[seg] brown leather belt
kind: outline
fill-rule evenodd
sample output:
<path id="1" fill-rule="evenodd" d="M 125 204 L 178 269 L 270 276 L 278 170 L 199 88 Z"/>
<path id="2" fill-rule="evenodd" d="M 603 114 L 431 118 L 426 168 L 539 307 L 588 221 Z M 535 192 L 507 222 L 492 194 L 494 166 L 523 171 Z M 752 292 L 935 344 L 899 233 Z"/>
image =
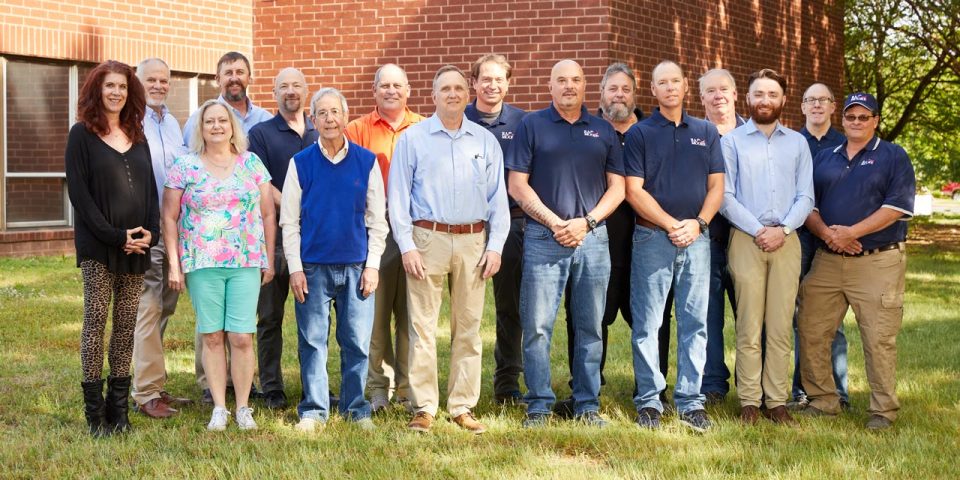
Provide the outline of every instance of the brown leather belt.
<path id="1" fill-rule="evenodd" d="M 644 227 L 656 230 L 663 230 L 659 226 L 641 217 L 637 216 L 636 219 L 636 224 Z"/>
<path id="2" fill-rule="evenodd" d="M 510 207 L 510 212 L 511 218 L 520 218 L 524 217 L 524 213 L 522 209 L 519 207 L 512 207 L 511 209 Z"/>
<path id="3" fill-rule="evenodd" d="M 905 250 L 905 242 L 897 242 L 878 247 L 870 250 L 865 250 L 857 254 L 851 254 L 840 252 L 836 252 L 827 248 L 823 248 L 824 251 L 831 254 L 847 257 L 858 257 L 867 256 L 891 250 Z"/>
<path id="4" fill-rule="evenodd" d="M 484 231 L 484 222 L 482 221 L 473 224 L 455 225 L 451 225 L 424 220 L 415 220 L 412 225 L 435 231 L 453 234 L 463 234 L 480 233 Z"/>

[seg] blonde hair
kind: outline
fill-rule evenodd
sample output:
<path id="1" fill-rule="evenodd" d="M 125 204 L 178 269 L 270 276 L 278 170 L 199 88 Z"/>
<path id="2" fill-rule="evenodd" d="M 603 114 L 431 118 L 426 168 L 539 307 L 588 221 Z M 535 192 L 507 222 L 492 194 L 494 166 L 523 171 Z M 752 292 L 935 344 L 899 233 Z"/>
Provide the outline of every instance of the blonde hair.
<path id="1" fill-rule="evenodd" d="M 206 111 L 211 107 L 218 105 L 222 106 L 227 111 L 232 131 L 232 135 L 230 142 L 234 153 L 241 154 L 247 150 L 248 142 L 242 123 L 237 117 L 230 106 L 224 102 L 216 99 L 212 99 L 203 103 L 198 109 L 196 113 L 197 117 L 196 127 L 193 132 L 190 141 L 191 148 L 194 154 L 202 155 L 205 151 L 205 143 L 203 137 L 203 117 Z"/>

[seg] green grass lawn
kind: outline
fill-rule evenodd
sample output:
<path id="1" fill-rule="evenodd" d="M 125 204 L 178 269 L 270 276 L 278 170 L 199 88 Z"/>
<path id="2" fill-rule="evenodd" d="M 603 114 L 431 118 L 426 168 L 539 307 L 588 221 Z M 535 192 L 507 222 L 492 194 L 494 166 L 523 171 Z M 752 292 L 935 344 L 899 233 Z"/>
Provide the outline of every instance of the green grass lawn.
<path id="1" fill-rule="evenodd" d="M 398 410 L 376 417 L 377 431 L 364 432 L 334 416 L 321 434 L 308 438 L 294 432 L 295 409 L 278 414 L 259 407 L 255 413 L 260 430 L 240 433 L 233 424 L 225 434 L 205 432 L 210 409 L 197 405 L 164 422 L 131 413 L 134 433 L 96 440 L 87 435 L 82 413 L 78 344 L 82 318 L 82 284 L 73 256 L 0 260 L 0 478 L 437 478 L 918 478 L 958 478 L 960 446 L 960 283 L 960 228 L 955 220 L 918 221 L 911 234 L 905 319 L 899 338 L 898 391 L 903 410 L 894 429 L 874 435 L 863 430 L 869 394 L 859 337 L 852 314 L 845 319 L 850 347 L 850 387 L 853 410 L 833 420 L 802 420 L 799 428 L 778 427 L 766 421 L 747 429 L 737 422 L 738 405 L 733 393 L 722 406 L 709 409 L 716 427 L 705 435 L 694 435 L 670 415 L 659 432 L 642 431 L 633 423 L 632 378 L 628 329 L 622 321 L 613 326 L 600 412 L 613 424 L 601 431 L 562 421 L 542 430 L 526 431 L 519 427 L 524 411 L 515 407 L 502 408 L 492 403 L 494 321 L 491 287 L 488 291 L 482 331 L 484 343 L 483 392 L 475 413 L 490 427 L 488 433 L 477 438 L 458 429 L 442 414 L 433 432 L 423 435 L 406 432 L 407 415 Z M 168 391 L 200 399 L 193 373 L 193 319 L 188 297 L 183 296 L 167 331 Z M 284 367 L 288 396 L 296 400 L 300 392 L 292 302 L 286 309 Z M 568 396 L 564 327 L 559 319 L 553 351 L 553 378 L 558 397 Z M 734 363 L 733 326 L 728 320 L 726 332 L 728 366 Z M 337 351 L 333 346 L 330 364 L 334 389 L 339 381 Z M 449 335 L 441 333 L 441 362 L 449 357 Z M 446 365 L 441 366 L 441 391 L 445 391 Z"/>

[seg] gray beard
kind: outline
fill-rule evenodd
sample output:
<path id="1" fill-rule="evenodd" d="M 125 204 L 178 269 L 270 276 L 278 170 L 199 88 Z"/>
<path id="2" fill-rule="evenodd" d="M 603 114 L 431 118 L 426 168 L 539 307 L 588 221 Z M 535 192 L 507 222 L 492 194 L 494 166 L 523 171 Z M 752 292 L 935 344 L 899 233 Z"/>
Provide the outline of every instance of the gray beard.
<path id="1" fill-rule="evenodd" d="M 618 122 L 622 122 L 627 120 L 633 112 L 633 110 L 622 104 L 611 104 L 602 109 L 604 113 L 611 121 Z"/>
<path id="2" fill-rule="evenodd" d="M 226 94 L 225 93 L 224 98 L 227 100 L 231 102 L 238 102 L 243 101 L 246 97 L 246 92 L 244 91 L 240 91 L 242 92 L 236 95 Z"/>

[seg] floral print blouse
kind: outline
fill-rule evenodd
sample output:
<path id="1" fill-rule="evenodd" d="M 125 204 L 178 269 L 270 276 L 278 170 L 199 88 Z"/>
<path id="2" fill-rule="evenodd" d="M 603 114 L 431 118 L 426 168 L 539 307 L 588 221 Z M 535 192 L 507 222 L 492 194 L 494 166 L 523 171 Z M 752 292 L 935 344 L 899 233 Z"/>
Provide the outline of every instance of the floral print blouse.
<path id="1" fill-rule="evenodd" d="M 165 187 L 183 190 L 178 230 L 179 248 L 182 272 L 186 273 L 203 268 L 219 267 L 232 268 L 256 267 L 269 268 L 260 204 L 261 198 L 259 186 L 270 181 L 271 177 L 261 160 L 253 153 L 245 152 L 236 157 L 233 174 L 222 180 L 210 174 L 197 154 L 191 153 L 178 157 L 168 172 Z"/>

